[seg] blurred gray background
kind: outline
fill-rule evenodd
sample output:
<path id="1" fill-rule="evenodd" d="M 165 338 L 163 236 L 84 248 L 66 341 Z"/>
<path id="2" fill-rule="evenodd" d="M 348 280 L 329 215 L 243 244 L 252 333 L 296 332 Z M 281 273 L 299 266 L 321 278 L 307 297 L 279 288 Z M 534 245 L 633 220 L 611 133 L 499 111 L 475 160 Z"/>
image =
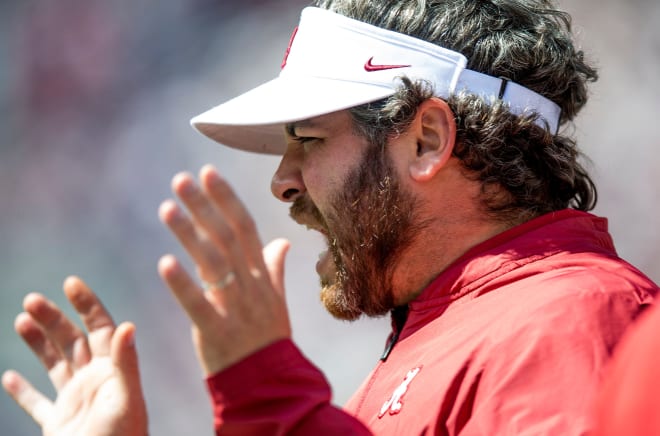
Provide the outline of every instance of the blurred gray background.
<path id="1" fill-rule="evenodd" d="M 270 196 L 269 181 L 278 159 L 237 152 L 218 146 L 190 129 L 189 118 L 276 75 L 292 29 L 306 0 L 226 0 L 3 0 L 0 4 L 0 280 L 0 369 L 17 368 L 51 396 L 53 392 L 42 368 L 13 331 L 13 322 L 26 292 L 39 291 L 62 304 L 61 282 L 69 274 L 78 274 L 98 292 L 117 320 L 135 321 L 152 435 L 213 434 L 210 408 L 190 340 L 188 322 L 156 275 L 156 262 L 167 251 L 185 257 L 172 236 L 157 220 L 157 206 L 169 195 L 170 177 L 180 170 L 196 171 L 210 161 L 231 181 L 256 218 L 264 241 L 283 235 L 292 241 L 286 280 L 295 341 L 326 374 L 333 387 L 337 404 L 343 404 L 378 359 L 389 327 L 387 319 L 342 323 L 329 318 L 318 301 L 315 262 L 323 241 L 317 235 L 300 228 L 287 217 L 287 207 Z M 592 162 L 588 164 L 599 187 L 600 200 L 595 213 L 607 216 L 620 254 L 659 282 L 660 278 L 659 190 L 660 140 L 657 131 L 660 112 L 660 2 L 656 0 L 564 0 L 561 5 L 573 14 L 576 38 L 600 68 L 601 80 L 592 87 L 591 101 L 572 128 Z M 37 435 L 38 429 L 6 395 L 0 393 L 0 432 L 4 435 Z"/>

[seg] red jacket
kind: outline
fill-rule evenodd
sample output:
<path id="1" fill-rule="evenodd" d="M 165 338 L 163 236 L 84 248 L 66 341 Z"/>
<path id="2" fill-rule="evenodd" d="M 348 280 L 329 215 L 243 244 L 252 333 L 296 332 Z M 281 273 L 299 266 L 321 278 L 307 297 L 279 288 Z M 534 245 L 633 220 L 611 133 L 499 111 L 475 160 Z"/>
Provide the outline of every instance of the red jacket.
<path id="1" fill-rule="evenodd" d="M 596 429 L 591 436 L 618 436 L 623 435 L 646 436 L 660 436 L 660 415 L 658 409 L 660 378 L 660 305 L 656 304 L 653 308 L 647 310 L 625 334 L 617 348 L 604 374 L 604 381 L 595 404 Z"/>
<path id="2" fill-rule="evenodd" d="M 322 374 L 304 358 L 291 340 L 279 341 L 206 380 L 213 400 L 217 434 L 256 435 L 294 434 L 315 436 L 357 434 L 398 435 L 573 435 L 584 434 L 590 427 L 589 414 L 602 369 L 625 328 L 657 291 L 657 286 L 636 269 L 617 257 L 605 219 L 573 210 L 565 210 L 533 219 L 473 248 L 442 272 L 410 306 L 403 328 L 391 334 L 399 339 L 342 410 L 330 404 L 330 389 Z"/>

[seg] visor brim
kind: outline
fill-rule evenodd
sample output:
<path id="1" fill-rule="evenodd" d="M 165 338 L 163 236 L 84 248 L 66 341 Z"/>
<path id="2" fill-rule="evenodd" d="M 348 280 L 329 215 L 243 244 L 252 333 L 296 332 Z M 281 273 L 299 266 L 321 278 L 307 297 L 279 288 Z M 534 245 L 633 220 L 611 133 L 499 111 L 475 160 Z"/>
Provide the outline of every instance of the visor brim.
<path id="1" fill-rule="evenodd" d="M 191 125 L 202 134 L 222 144 L 238 149 L 260 153 L 283 155 L 286 149 L 284 126 L 288 123 L 312 118 L 382 99 L 393 94 L 394 89 L 366 83 L 335 80 L 324 78 L 280 76 L 191 119 Z"/>

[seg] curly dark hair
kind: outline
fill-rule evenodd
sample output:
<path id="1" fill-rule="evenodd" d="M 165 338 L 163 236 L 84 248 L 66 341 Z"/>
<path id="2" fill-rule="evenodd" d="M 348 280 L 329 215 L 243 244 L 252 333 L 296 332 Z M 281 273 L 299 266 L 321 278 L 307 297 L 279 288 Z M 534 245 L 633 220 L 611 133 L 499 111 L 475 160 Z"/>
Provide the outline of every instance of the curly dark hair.
<path id="1" fill-rule="evenodd" d="M 373 25 L 413 36 L 461 53 L 468 58 L 467 68 L 496 77 L 505 77 L 534 91 L 557 103 L 562 110 L 561 125 L 571 121 L 587 101 L 587 83 L 597 80 L 597 71 L 585 61 L 583 52 L 577 49 L 572 40 L 570 15 L 556 9 L 550 0 L 316 0 L 318 6 Z M 536 125 L 537 114 L 512 115 L 505 103 L 495 97 L 487 101 L 480 97 L 462 91 L 446 100 L 455 115 L 457 134 L 454 155 L 460 159 L 469 176 L 482 182 L 482 202 L 487 212 L 497 219 L 510 222 L 520 222 L 542 214 L 568 207 L 586 211 L 594 209 L 597 199 L 596 188 L 588 173 L 578 161 L 581 155 L 574 140 L 562 133 L 556 134 Z M 427 82 L 413 82 L 402 76 L 402 86 L 392 97 L 350 109 L 356 128 L 373 142 L 384 144 L 388 138 L 406 129 L 414 117 L 419 104 L 435 94 Z"/>

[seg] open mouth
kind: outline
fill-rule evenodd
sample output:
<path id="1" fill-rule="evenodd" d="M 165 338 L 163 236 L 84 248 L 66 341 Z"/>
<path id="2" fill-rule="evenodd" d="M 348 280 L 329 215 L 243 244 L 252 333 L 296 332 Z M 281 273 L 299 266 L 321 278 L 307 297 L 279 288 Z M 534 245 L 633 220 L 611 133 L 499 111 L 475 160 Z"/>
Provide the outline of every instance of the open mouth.
<path id="1" fill-rule="evenodd" d="M 300 224 L 305 226 L 309 230 L 315 231 L 322 235 L 325 243 L 326 249 L 321 251 L 318 256 L 318 260 L 316 264 L 316 270 L 323 283 L 331 283 L 334 279 L 335 267 L 332 255 L 329 246 L 329 239 L 328 230 L 318 222 L 302 219 L 298 217 L 294 219 Z"/>
<path id="2" fill-rule="evenodd" d="M 293 214 L 292 212 L 291 216 L 297 223 L 305 227 L 309 230 L 315 231 L 323 236 L 327 248 L 319 253 L 316 265 L 316 270 L 323 284 L 329 284 L 334 282 L 336 268 L 330 248 L 330 236 L 327 227 L 311 214 L 307 213 L 303 213 Z"/>
<path id="3" fill-rule="evenodd" d="M 330 245 L 328 233 L 326 229 L 319 225 L 305 223 L 306 228 L 309 230 L 315 231 L 322 235 L 326 249 L 321 251 L 318 256 L 318 260 L 316 264 L 316 270 L 323 283 L 329 282 L 334 275 L 334 264 L 332 255 L 329 247 Z"/>

